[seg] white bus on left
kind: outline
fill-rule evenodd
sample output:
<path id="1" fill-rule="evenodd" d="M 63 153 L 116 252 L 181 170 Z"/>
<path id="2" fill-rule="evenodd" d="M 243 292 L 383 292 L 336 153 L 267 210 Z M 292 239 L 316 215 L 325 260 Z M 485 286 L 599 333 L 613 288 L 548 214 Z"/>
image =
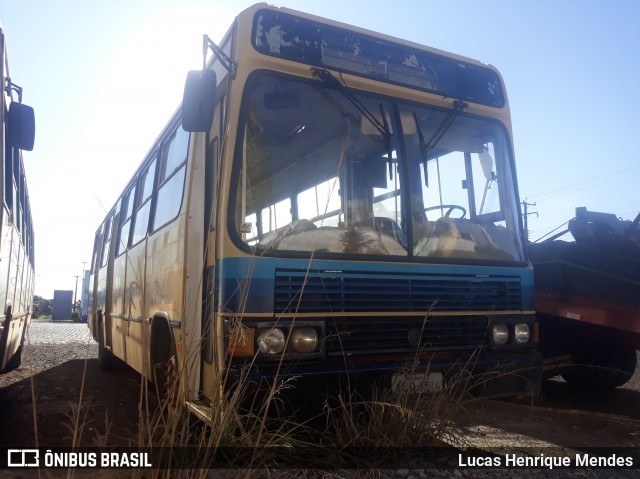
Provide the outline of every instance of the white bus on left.
<path id="1" fill-rule="evenodd" d="M 13 83 L 9 74 L 4 30 L 0 26 L 0 75 L 2 82 L 2 93 L 0 97 L 0 165 L 3 181 L 0 181 L 0 195 L 3 201 L 0 211 L 0 303 L 3 307 L 0 319 L 0 372 L 7 372 L 20 366 L 23 346 L 31 315 L 34 289 L 34 236 L 29 197 L 22 157 L 22 150 L 31 151 L 34 143 L 35 125 L 33 108 L 22 104 L 22 88 Z"/>

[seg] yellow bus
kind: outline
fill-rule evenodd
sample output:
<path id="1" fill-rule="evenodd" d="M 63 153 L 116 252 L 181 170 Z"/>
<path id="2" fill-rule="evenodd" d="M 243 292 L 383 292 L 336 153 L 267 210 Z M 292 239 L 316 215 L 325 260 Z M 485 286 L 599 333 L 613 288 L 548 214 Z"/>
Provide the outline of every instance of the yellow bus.
<path id="1" fill-rule="evenodd" d="M 180 400 L 204 417 L 223 387 L 241 379 L 336 376 L 395 384 L 408 361 L 420 368 L 429 387 L 439 388 L 464 367 L 480 373 L 500 368 L 514 372 L 495 381 L 483 381 L 485 392 L 529 392 L 539 387 L 541 376 L 533 302 L 533 271 L 524 257 L 509 109 L 502 78 L 492 66 L 378 33 L 283 8 L 257 4 L 239 14 L 218 47 L 205 35 L 203 69 L 188 74 L 183 102 L 96 231 L 91 272 L 89 326 L 99 344 L 101 365 L 106 368 L 123 361 L 162 386 L 169 363 L 179 371 Z"/>
<path id="2" fill-rule="evenodd" d="M 2 192 L 3 206 L 0 211 L 0 303 L 3 307 L 3 314 L 0 320 L 0 372 L 7 372 L 20 366 L 23 347 L 30 319 L 34 290 L 34 238 L 29 196 L 26 181 L 22 155 L 22 150 L 32 151 L 34 142 L 35 128 L 34 113 L 32 108 L 22 103 L 22 88 L 12 82 L 9 72 L 4 30 L 0 27 L 0 78 L 2 82 L 2 92 L 0 102 L 0 162 L 3 180 L 0 184 Z"/>

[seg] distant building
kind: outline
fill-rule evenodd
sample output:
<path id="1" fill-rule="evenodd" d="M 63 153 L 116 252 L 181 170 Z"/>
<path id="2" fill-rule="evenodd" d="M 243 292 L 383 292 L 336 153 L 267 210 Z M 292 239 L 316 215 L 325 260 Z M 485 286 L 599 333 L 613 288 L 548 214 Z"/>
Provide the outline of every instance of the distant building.
<path id="1" fill-rule="evenodd" d="M 73 290 L 54 290 L 54 294 L 52 312 L 52 320 L 68 320 L 72 318 L 72 312 Z"/>

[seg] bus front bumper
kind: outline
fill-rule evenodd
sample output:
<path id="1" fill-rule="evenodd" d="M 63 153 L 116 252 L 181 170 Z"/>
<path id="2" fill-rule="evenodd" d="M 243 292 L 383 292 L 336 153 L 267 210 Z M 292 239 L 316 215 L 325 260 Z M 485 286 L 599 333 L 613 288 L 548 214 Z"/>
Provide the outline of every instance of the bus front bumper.
<path id="1" fill-rule="evenodd" d="M 341 363 L 333 362 L 300 362 L 283 364 L 279 367 L 273 364 L 260 364 L 248 369 L 233 366 L 227 371 L 231 384 L 236 384 L 240 381 L 257 382 L 264 380 L 295 378 L 290 384 L 295 387 L 296 381 L 305 387 L 316 384 L 325 384 L 336 381 L 340 383 L 379 384 L 390 386 L 397 375 L 406 376 L 431 374 L 435 379 L 441 378 L 441 388 L 457 394 L 467 393 L 477 396 L 509 396 L 538 394 L 541 388 L 543 375 L 541 354 L 533 349 L 524 351 L 496 352 L 483 351 L 472 356 L 448 353 L 435 353 L 428 359 L 409 361 L 396 358 L 349 358 Z M 437 383 L 433 386 L 438 389 Z"/>

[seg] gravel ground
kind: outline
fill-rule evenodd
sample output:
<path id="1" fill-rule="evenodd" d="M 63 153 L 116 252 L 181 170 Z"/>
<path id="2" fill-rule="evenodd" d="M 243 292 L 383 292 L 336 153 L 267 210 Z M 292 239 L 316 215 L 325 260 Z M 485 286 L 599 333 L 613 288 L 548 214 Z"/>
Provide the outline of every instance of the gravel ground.
<path id="1" fill-rule="evenodd" d="M 638 477 L 637 470 L 588 469 L 576 470 L 553 470 L 533 468 L 529 469 L 467 468 L 441 470 L 411 468 L 410 464 L 406 467 L 381 471 L 283 471 L 239 471 L 211 470 L 206 473 L 206 477 L 213 479 L 237 477 L 290 478 L 320 478 L 325 479 L 376 478 L 411 479 L 444 478 L 480 479 L 491 478 L 536 478 L 589 479 L 634 478 Z M 25 347 L 22 366 L 16 370 L 0 376 L 0 388 L 6 386 L 73 359 L 97 358 L 97 345 L 90 335 L 86 324 L 63 322 L 54 323 L 47 320 L 33 320 L 30 329 Z M 534 439 L 518 434 L 507 433 L 497 428 L 478 427 L 483 436 L 494 435 L 514 447 L 525 446 L 545 446 Z M 90 477 L 83 471 L 77 471 L 76 477 Z M 100 477 L 111 477 L 107 471 L 101 471 Z M 9 477 L 24 477 L 12 475 Z"/>
<path id="2" fill-rule="evenodd" d="M 59 365 L 71 359 L 86 359 L 97 358 L 97 344 L 91 336 L 86 323 L 62 322 L 53 322 L 47 319 L 35 319 L 31 321 L 24 348 L 21 367 L 6 374 L 0 375 L 0 388 L 29 377 L 43 371 Z"/>

